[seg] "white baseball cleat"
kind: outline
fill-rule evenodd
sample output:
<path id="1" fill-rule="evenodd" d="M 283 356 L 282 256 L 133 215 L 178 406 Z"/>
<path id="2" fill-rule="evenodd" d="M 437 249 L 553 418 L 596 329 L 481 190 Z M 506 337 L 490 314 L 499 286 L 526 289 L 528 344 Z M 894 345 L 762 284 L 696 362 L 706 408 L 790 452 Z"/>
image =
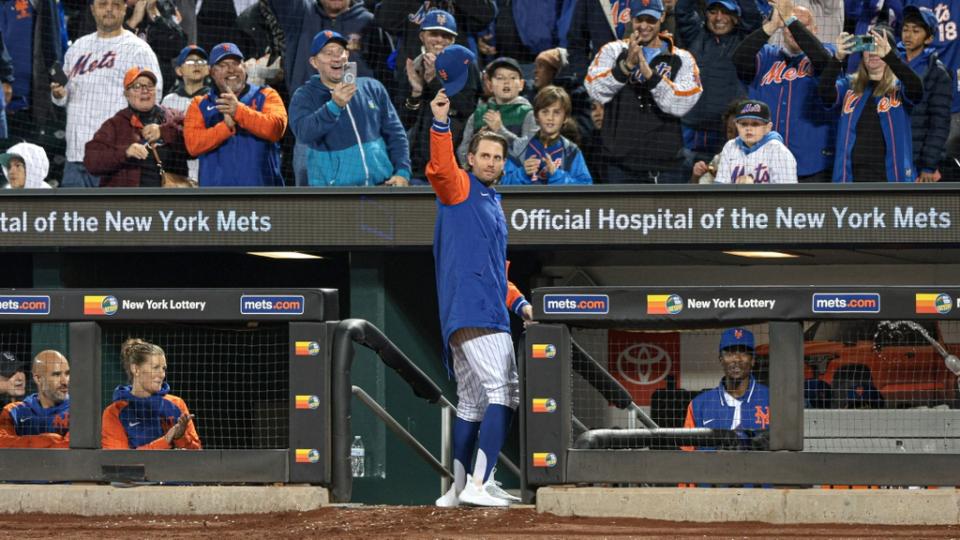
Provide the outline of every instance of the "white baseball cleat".
<path id="1" fill-rule="evenodd" d="M 459 495 L 458 499 L 461 504 L 476 506 L 493 507 L 508 507 L 510 503 L 504 499 L 492 496 L 484 490 L 482 486 L 478 487 L 475 482 L 468 478 L 468 480 L 463 490 Z"/>
<path id="2" fill-rule="evenodd" d="M 457 494 L 455 485 L 451 485 L 448 491 L 442 496 L 436 500 L 435 505 L 438 507 L 450 508 L 459 506 L 460 502 Z"/>
<path id="3" fill-rule="evenodd" d="M 501 483 L 494 479 L 493 475 L 491 475 L 487 482 L 483 486 L 485 492 L 494 497 L 505 500 L 511 503 L 521 502 L 520 498 L 513 495 L 501 488 Z"/>

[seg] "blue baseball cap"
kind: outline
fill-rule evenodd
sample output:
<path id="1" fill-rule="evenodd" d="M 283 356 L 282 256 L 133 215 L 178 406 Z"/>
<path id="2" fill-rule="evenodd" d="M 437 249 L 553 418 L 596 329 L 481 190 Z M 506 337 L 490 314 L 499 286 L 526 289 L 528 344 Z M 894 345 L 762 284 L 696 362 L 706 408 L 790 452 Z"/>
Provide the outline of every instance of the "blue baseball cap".
<path id="1" fill-rule="evenodd" d="M 719 347 L 721 352 L 729 348 L 740 347 L 748 349 L 752 352 L 754 349 L 754 337 L 753 333 L 746 329 L 742 328 L 732 328 L 724 331 L 721 336 Z"/>
<path id="2" fill-rule="evenodd" d="M 632 0 L 630 3 L 631 17 L 650 16 L 659 20 L 662 16 L 664 12 L 664 8 L 662 0 Z"/>
<path id="3" fill-rule="evenodd" d="M 225 58 L 230 57 L 234 57 L 242 61 L 244 60 L 244 56 L 236 44 L 230 43 L 221 43 L 213 47 L 212 51 L 209 56 L 209 62 L 211 65 L 215 65 Z"/>
<path id="4" fill-rule="evenodd" d="M 451 34 L 457 37 L 457 26 L 456 21 L 453 15 L 443 10 L 431 10 L 425 15 L 420 27 L 420 31 L 435 30 L 443 31 Z"/>
<path id="5" fill-rule="evenodd" d="M 706 6 L 706 9 L 709 10 L 711 6 L 720 5 L 728 11 L 733 13 L 739 17 L 741 14 L 741 10 L 739 4 L 734 0 L 709 0 Z"/>
<path id="6" fill-rule="evenodd" d="M 192 54 L 201 56 L 205 59 L 209 60 L 209 56 L 206 50 L 196 45 L 188 45 L 182 49 L 176 58 L 175 62 L 175 66 L 179 67 L 183 65 L 187 58 Z"/>
<path id="7" fill-rule="evenodd" d="M 435 65 L 437 73 L 446 92 L 447 96 L 452 97 L 462 90 L 468 80 L 470 67 L 476 60 L 474 53 L 465 47 L 455 44 L 447 47 L 437 55 Z"/>
<path id="8" fill-rule="evenodd" d="M 920 7 L 915 5 L 911 5 L 903 8 L 902 16 L 905 23 L 908 17 L 915 18 L 919 18 L 925 27 L 926 25 L 929 34 L 934 35 L 938 26 L 938 21 L 936 16 L 930 8 L 924 7 Z"/>
<path id="9" fill-rule="evenodd" d="M 320 52 L 326 45 L 332 41 L 341 44 L 345 49 L 348 45 L 348 41 L 340 33 L 329 30 L 324 30 L 319 32 L 314 36 L 311 47 L 311 56 L 314 56 Z"/>

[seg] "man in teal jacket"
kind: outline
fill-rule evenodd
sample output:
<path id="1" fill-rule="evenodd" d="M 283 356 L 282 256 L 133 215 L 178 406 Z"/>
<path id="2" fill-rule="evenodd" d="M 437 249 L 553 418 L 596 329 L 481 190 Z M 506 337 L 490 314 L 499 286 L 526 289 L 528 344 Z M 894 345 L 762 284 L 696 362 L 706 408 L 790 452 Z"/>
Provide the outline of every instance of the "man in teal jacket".
<path id="1" fill-rule="evenodd" d="M 296 91 L 291 101 L 289 114 L 292 130 L 299 144 L 307 146 L 307 182 L 312 186 L 408 185 L 410 176 L 409 144 L 404 129 L 383 85 L 374 79 L 358 76 L 354 82 L 344 80 L 348 58 L 347 41 L 337 32 L 325 30 L 318 33 L 312 42 L 310 64 L 319 72 Z"/>

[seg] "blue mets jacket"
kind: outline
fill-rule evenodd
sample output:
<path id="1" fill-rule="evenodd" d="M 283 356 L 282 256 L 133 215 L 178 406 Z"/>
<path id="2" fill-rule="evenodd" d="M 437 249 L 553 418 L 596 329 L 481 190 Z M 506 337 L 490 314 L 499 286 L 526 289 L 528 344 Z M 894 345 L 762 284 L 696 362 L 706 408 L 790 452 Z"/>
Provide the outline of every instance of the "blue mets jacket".
<path id="1" fill-rule="evenodd" d="M 797 174 L 802 177 L 812 175 L 825 170 L 832 170 L 834 162 L 834 141 L 837 121 L 835 112 L 825 110 L 817 91 L 816 69 L 819 65 L 803 52 L 791 56 L 782 47 L 766 44 L 769 37 L 762 27 L 749 35 L 738 47 L 734 54 L 734 60 L 740 80 L 748 85 L 748 97 L 766 102 L 770 108 L 774 131 L 780 133 L 786 145 L 797 159 Z M 835 53 L 833 45 L 821 45 L 812 34 L 807 41 L 801 33 L 810 34 L 798 20 L 790 24 L 790 30 L 803 50 L 809 49 L 814 56 Z M 821 69 L 825 61 L 819 63 Z"/>
<path id="2" fill-rule="evenodd" d="M 69 430 L 69 398 L 52 407 L 43 408 L 37 394 L 32 394 L 22 401 L 7 404 L 0 415 L 0 448 L 66 448 L 69 444 L 68 436 Z"/>
<path id="3" fill-rule="evenodd" d="M 430 161 L 426 169 L 427 177 L 436 193 L 438 210 L 434 238 L 434 253 L 444 357 L 448 370 L 452 374 L 449 363 L 449 341 L 454 332 L 462 328 L 487 328 L 510 332 L 508 307 L 519 315 L 527 301 L 507 279 L 507 227 L 498 192 L 491 187 L 486 186 L 473 175 L 464 171 L 457 166 L 449 124 L 441 124 L 435 121 L 431 130 Z"/>
<path id="4" fill-rule="evenodd" d="M 716 429 L 749 430 L 767 430 L 770 421 L 769 408 L 769 391 L 767 387 L 759 383 L 751 376 L 747 390 L 739 400 L 726 393 L 723 378 L 717 387 L 703 392 L 694 398 L 688 406 L 684 428 L 702 427 Z M 743 446 L 750 443 L 744 433 L 741 438 Z"/>
<path id="5" fill-rule="evenodd" d="M 169 385 L 164 383 L 159 392 L 148 397 L 133 396 L 130 385 L 121 385 L 116 388 L 113 395 L 113 402 L 104 411 L 102 419 L 102 448 L 107 449 L 138 449 L 161 450 L 176 448 L 189 449 L 201 449 L 200 440 L 192 421 L 188 424 L 184 436 L 174 442 L 173 446 L 167 443 L 164 437 L 182 415 L 190 414 L 185 402 L 179 397 L 169 394 Z"/>

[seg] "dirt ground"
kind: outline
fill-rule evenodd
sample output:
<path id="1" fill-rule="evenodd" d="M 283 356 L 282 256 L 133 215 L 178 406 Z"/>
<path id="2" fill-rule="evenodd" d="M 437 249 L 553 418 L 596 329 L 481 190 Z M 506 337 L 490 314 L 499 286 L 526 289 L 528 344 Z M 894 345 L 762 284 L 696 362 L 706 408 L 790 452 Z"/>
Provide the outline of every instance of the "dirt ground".
<path id="1" fill-rule="evenodd" d="M 524 539 L 681 538 L 870 538 L 918 539 L 935 538 L 960 538 L 960 525 L 940 526 L 787 525 L 773 525 L 761 523 L 718 523 L 708 524 L 630 519 L 576 518 L 539 514 L 530 506 L 515 507 L 507 510 L 470 508 L 440 509 L 430 507 L 361 506 L 357 507 L 329 507 L 310 512 L 231 516 L 135 516 L 83 517 L 64 515 L 21 514 L 0 516 L 0 538 L 207 538 L 232 538 L 236 537 L 354 539 L 374 540 L 400 538 L 406 540 L 472 538 Z"/>

